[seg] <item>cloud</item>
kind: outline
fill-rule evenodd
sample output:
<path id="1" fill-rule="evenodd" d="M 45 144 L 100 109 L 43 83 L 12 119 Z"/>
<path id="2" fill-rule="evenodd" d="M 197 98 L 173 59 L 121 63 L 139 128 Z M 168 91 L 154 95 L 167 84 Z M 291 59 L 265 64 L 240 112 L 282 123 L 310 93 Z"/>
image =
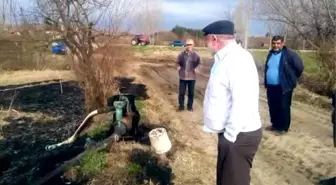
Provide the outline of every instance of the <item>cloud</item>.
<path id="1" fill-rule="evenodd" d="M 224 5 L 223 6 L 218 6 L 218 3 L 223 4 L 216 0 L 178 0 L 180 1 L 165 0 L 163 4 L 163 12 L 167 17 L 167 19 L 181 20 L 185 21 L 189 21 L 202 20 L 200 21 L 209 20 L 215 20 L 220 19 L 221 15 L 222 14 Z"/>
<path id="2" fill-rule="evenodd" d="M 176 25 L 184 26 L 186 27 L 200 29 L 210 23 L 210 22 L 225 18 L 225 11 L 227 7 L 235 8 L 239 0 L 163 0 L 163 19 L 162 28 L 168 30 L 172 28 Z M 253 35 L 264 35 L 267 30 L 264 24 L 260 21 L 253 20 L 251 23 L 249 32 Z"/>

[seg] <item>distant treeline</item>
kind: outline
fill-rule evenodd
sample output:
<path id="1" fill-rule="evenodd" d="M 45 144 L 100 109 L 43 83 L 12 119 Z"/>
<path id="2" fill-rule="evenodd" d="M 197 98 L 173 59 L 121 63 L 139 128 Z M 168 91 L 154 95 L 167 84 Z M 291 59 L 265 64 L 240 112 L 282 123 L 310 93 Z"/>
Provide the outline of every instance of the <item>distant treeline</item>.
<path id="1" fill-rule="evenodd" d="M 202 30 L 198 29 L 187 28 L 177 25 L 170 31 L 176 34 L 179 38 L 181 38 L 186 34 L 188 34 L 197 38 L 199 38 L 203 37 L 203 33 Z"/>

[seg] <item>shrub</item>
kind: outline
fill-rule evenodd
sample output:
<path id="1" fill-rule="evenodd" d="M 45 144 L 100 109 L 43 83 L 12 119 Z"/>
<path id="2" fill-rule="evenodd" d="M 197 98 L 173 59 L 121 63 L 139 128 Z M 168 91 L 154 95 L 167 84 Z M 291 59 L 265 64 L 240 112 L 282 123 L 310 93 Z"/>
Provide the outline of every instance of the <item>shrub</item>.
<path id="1" fill-rule="evenodd" d="M 112 45 L 108 45 L 97 49 L 90 59 L 86 59 L 87 61 L 79 62 L 75 60 L 74 63 L 73 68 L 82 88 L 83 88 L 85 95 L 85 102 L 86 110 L 90 111 L 94 110 L 98 108 L 105 107 L 107 102 L 107 97 L 112 95 L 118 93 L 119 88 L 119 84 L 113 77 L 125 68 L 125 62 L 130 55 L 130 48 L 123 46 Z"/>
<path id="2" fill-rule="evenodd" d="M 336 55 L 333 44 L 329 43 L 322 43 L 318 51 L 316 53 L 316 58 L 318 66 L 319 67 L 313 76 L 309 75 L 305 75 L 300 79 L 300 83 L 301 83 L 309 90 L 324 96 L 331 96 L 333 91 L 336 84 Z"/>

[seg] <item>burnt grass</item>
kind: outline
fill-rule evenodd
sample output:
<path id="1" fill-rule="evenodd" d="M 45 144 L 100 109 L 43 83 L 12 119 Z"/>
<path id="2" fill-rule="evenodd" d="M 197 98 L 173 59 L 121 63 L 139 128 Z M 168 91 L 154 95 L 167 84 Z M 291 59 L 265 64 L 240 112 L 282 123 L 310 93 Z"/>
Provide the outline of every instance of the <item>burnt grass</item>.
<path id="1" fill-rule="evenodd" d="M 55 168 L 57 164 L 74 156 L 83 151 L 83 147 L 74 147 L 70 150 L 65 148 L 54 152 L 49 152 L 45 150 L 45 146 L 49 144 L 53 144 L 65 139 L 71 135 L 76 129 L 79 123 L 85 115 L 84 108 L 84 97 L 81 88 L 74 82 L 62 83 L 63 89 L 63 94 L 61 94 L 59 82 L 46 85 L 28 87 L 16 91 L 16 96 L 12 104 L 12 108 L 20 112 L 21 116 L 15 117 L 8 117 L 4 119 L 10 124 L 2 126 L 1 134 L 4 138 L 0 146 L 0 151 L 2 151 L 3 158 L 1 162 L 0 184 L 25 184 L 41 177 Z M 1 96 L 0 103 L 3 109 L 7 110 L 11 103 L 14 91 L 4 91 Z M 33 117 L 26 116 L 24 113 L 34 113 L 39 112 L 49 117 L 56 118 L 49 120 L 37 120 Z"/>
<path id="2" fill-rule="evenodd" d="M 25 185 L 41 178 L 53 170 L 63 162 L 72 158 L 84 151 L 84 139 L 80 139 L 75 143 L 71 145 L 63 147 L 54 151 L 46 151 L 44 146 L 62 141 L 72 135 L 86 115 L 84 108 L 84 94 L 82 90 L 76 82 L 62 82 L 63 91 L 62 95 L 59 83 L 29 86 L 29 84 L 21 85 L 25 87 L 15 90 L 8 90 L 8 88 L 15 88 L 15 86 L 5 87 L 0 87 L 0 107 L 4 110 L 8 110 L 11 104 L 11 108 L 19 112 L 19 116 L 14 116 L 2 118 L 10 124 L 1 125 L 0 134 L 3 138 L 0 142 L 0 185 Z M 132 79 L 122 78 L 117 79 L 123 84 L 119 87 L 125 92 L 131 93 L 144 98 L 148 98 L 145 85 L 140 84 L 132 85 Z M 46 116 L 55 119 L 36 119 L 30 113 L 35 113 L 38 112 Z M 46 184 L 66 184 L 59 177 Z M 12 102 L 14 92 L 16 95 Z"/>

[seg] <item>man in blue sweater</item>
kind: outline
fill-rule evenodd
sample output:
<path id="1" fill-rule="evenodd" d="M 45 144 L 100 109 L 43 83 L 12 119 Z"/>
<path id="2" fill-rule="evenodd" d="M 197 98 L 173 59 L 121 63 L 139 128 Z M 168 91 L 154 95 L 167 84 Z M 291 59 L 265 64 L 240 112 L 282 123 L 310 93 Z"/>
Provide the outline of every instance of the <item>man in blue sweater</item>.
<path id="1" fill-rule="evenodd" d="M 274 36 L 272 39 L 272 50 L 270 50 L 266 60 L 265 69 L 265 76 L 264 83 L 267 90 L 267 96 L 270 116 L 271 126 L 266 128 L 267 130 L 274 131 L 280 134 L 284 134 L 288 131 L 290 127 L 291 117 L 290 109 L 291 105 L 293 91 L 297 84 L 297 80 L 301 75 L 304 68 L 303 63 L 300 57 L 294 52 L 290 50 L 284 46 L 284 38 L 281 36 Z"/>

